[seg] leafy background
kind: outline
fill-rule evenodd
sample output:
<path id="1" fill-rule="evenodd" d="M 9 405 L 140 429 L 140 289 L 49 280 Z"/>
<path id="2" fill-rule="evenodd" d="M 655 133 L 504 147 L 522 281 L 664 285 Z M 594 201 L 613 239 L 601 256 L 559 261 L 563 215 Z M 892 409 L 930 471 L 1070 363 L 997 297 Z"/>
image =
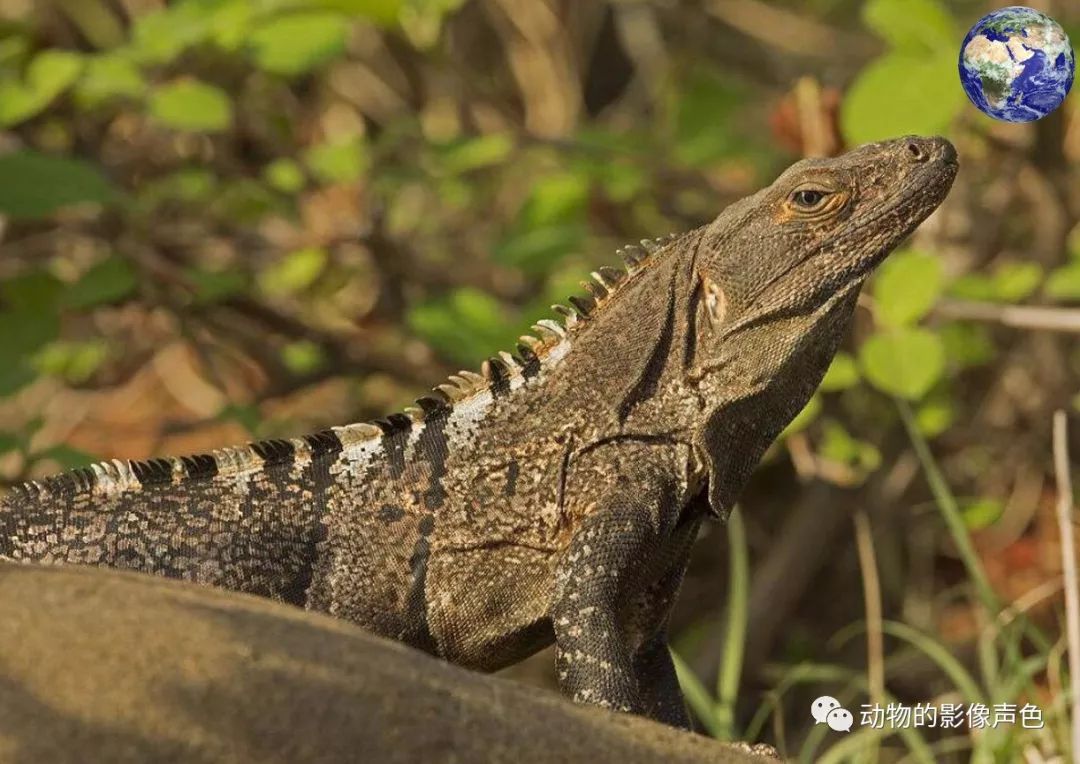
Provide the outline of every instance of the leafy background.
<path id="1" fill-rule="evenodd" d="M 1050 445 L 1051 411 L 1080 407 L 1080 196 L 1080 129 L 1075 98 L 1049 118 L 1025 127 L 993 123 L 968 105 L 955 74 L 958 41 L 990 3 L 929 0 L 689 1 L 427 0 L 0 0 L 0 478 L 7 484 L 103 458 L 194 452 L 255 437 L 296 434 L 393 410 L 456 369 L 503 349 L 621 243 L 697 226 L 801 156 L 837 153 L 849 145 L 910 132 L 947 134 L 960 149 L 964 169 L 948 202 L 881 270 L 863 296 L 854 329 L 816 396 L 767 457 L 729 528 L 709 527 L 693 561 L 673 627 L 682 678 L 702 730 L 720 737 L 764 740 L 803 760 L 1064 760 L 1068 754 L 1059 544 Z M 1044 708 L 1046 727 L 835 733 L 810 723 L 809 700 L 832 694 L 854 709 L 868 702 L 1032 702 Z M 511 670 L 522 681 L 552 684 L 549 655 Z M 1042 3 L 1080 39 L 1080 11 L 1073 3 Z"/>

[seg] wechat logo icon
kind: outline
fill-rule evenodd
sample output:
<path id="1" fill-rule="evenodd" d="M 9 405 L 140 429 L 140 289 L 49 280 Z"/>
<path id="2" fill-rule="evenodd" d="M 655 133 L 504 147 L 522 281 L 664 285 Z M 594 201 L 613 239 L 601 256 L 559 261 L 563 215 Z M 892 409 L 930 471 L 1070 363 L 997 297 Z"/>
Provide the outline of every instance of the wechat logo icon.
<path id="1" fill-rule="evenodd" d="M 822 696 L 813 701 L 811 708 L 811 712 L 816 724 L 826 724 L 833 730 L 839 732 L 849 732 L 854 720 L 851 712 L 841 706 L 840 702 L 831 696 Z"/>

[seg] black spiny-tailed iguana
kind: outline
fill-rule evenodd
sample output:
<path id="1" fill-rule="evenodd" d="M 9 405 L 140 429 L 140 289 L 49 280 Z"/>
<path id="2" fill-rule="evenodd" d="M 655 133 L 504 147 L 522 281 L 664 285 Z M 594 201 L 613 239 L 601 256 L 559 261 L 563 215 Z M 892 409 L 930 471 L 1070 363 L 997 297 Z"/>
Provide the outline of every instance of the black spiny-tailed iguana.
<path id="1" fill-rule="evenodd" d="M 666 620 L 699 525 L 708 513 L 724 517 L 764 450 L 807 401 L 836 351 L 865 278 L 946 196 L 957 170 L 956 152 L 946 140 L 910 137 L 862 147 L 838 158 L 802 160 L 761 191 L 730 206 L 714 222 L 691 232 L 627 250 L 628 268 L 598 270 L 588 298 L 575 298 L 562 323 L 541 320 L 517 350 L 486 361 L 481 372 L 456 375 L 411 411 L 368 424 L 346 425 L 294 440 L 269 441 L 188 458 L 109 462 L 15 488 L 0 504 L 0 559 L 123 567 L 271 597 L 344 618 L 464 666 L 490 670 L 520 659 L 555 640 L 561 689 L 575 700 L 631 711 L 683 726 L 688 722 L 666 644 Z"/>

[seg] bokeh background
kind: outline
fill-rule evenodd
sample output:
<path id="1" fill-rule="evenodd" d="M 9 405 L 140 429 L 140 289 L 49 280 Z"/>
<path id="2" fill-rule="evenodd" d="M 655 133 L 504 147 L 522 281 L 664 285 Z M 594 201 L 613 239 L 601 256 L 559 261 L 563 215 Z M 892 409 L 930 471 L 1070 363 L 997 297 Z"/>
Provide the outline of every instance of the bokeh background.
<path id="1" fill-rule="evenodd" d="M 1080 454 L 1080 103 L 1075 95 L 1052 117 L 1027 126 L 994 123 L 967 104 L 955 68 L 962 34 L 994 3 L 929 0 L 704 0 L 0 0 L 0 477 L 4 485 L 104 458 L 190 453 L 259 437 L 292 436 L 393 411 L 455 371 L 504 348 L 624 243 L 698 226 L 799 158 L 908 132 L 946 134 L 959 148 L 963 168 L 949 200 L 865 290 L 850 338 L 814 399 L 759 468 L 734 523 L 705 530 L 684 587 L 672 630 L 685 684 L 701 729 L 718 737 L 767 741 L 803 761 L 1066 761 L 1068 746 L 1061 565 L 1050 435 L 1053 410 L 1070 411 L 1072 454 Z M 825 693 L 856 711 L 866 703 L 1035 703 L 1046 726 L 835 733 L 811 722 L 809 702 Z M 551 656 L 545 654 L 507 672 L 517 680 L 553 685 Z M 1080 2 L 1038 2 L 1080 40 Z"/>

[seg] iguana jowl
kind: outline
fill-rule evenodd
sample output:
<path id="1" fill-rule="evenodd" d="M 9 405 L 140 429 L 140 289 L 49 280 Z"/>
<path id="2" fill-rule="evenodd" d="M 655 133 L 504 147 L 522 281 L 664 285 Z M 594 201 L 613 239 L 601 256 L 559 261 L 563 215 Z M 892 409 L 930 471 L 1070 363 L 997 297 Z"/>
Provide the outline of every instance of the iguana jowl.
<path id="1" fill-rule="evenodd" d="M 626 269 L 600 269 L 588 298 L 573 300 L 563 322 L 541 321 L 515 357 L 505 353 L 485 363 L 481 373 L 456 375 L 412 411 L 369 424 L 353 424 L 288 441 L 268 441 L 194 457 L 105 463 L 16 488 L 0 504 L 0 558 L 127 568 L 273 597 L 341 617 L 463 665 L 490 671 L 556 641 L 560 686 L 573 699 L 640 713 L 685 727 L 687 719 L 666 644 L 666 621 L 700 523 L 708 513 L 724 517 L 764 450 L 812 395 L 845 332 L 860 286 L 872 269 L 944 200 L 957 170 L 955 149 L 944 139 L 910 137 L 862 147 L 838 158 L 803 160 L 785 171 L 771 186 L 728 207 L 714 222 L 692 232 L 628 249 Z"/>

